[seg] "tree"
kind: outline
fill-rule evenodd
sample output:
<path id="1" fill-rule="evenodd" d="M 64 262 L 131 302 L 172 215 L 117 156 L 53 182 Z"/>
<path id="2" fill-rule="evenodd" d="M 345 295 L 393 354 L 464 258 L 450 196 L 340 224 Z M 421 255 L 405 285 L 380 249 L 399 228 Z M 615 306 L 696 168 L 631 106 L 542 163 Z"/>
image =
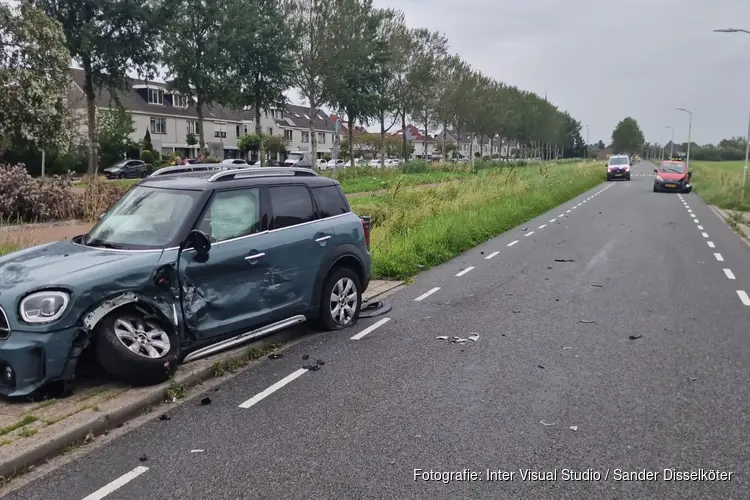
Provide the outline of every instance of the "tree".
<path id="1" fill-rule="evenodd" d="M 149 128 L 147 129 L 143 139 L 142 148 L 143 150 L 152 151 L 153 151 L 153 146 Z"/>
<path id="2" fill-rule="evenodd" d="M 135 145 L 129 136 L 135 132 L 132 116 L 123 107 L 116 107 L 109 110 L 99 110 L 98 124 L 99 128 L 97 136 L 98 142 L 98 151 L 100 155 L 100 160 L 103 165 L 110 165 L 123 159 L 128 151 L 132 149 Z"/>
<path id="3" fill-rule="evenodd" d="M 229 66 L 230 52 L 227 48 L 233 46 L 233 31 L 225 28 L 231 24 L 230 16 L 235 12 L 230 7 L 229 0 L 163 0 L 163 15 L 167 20 L 163 25 L 161 53 L 161 59 L 166 68 L 170 87 L 183 95 L 190 97 L 190 102 L 195 108 L 198 119 L 199 148 L 202 154 L 207 154 L 204 121 L 205 114 L 215 103 L 229 105 L 232 98 L 232 83 L 225 75 Z"/>
<path id="4" fill-rule="evenodd" d="M 16 147 L 25 147 L 30 143 L 45 147 L 52 147 L 64 152 L 71 143 L 72 125 L 66 99 L 70 87 L 69 56 L 62 27 L 58 22 L 46 16 L 44 12 L 24 1 L 18 8 L 0 3 L 0 86 L 3 90 L 0 94 L 0 153 L 12 145 Z"/>
<path id="5" fill-rule="evenodd" d="M 264 146 L 264 135 L 255 133 L 257 134 L 245 134 L 240 137 L 237 142 L 238 147 L 245 155 L 247 152 L 251 152 L 254 154 L 258 153 Z M 261 162 L 261 166 L 265 166 L 262 160 Z"/>
<path id="6" fill-rule="evenodd" d="M 195 146 L 198 142 L 198 139 L 194 133 L 190 132 L 189 131 L 186 135 L 185 140 L 187 145 L 193 147 L 191 146 Z"/>
<path id="7" fill-rule="evenodd" d="M 310 144 L 313 158 L 317 158 L 317 141 L 315 123 L 315 118 L 321 105 L 329 101 L 329 92 L 325 84 L 327 75 L 337 55 L 331 49 L 331 38 L 343 28 L 335 24 L 339 18 L 336 11 L 338 0 L 291 0 L 294 4 L 286 20 L 292 31 L 292 36 L 296 43 L 296 67 L 292 74 L 292 83 L 309 103 L 309 124 Z"/>
<path id="8" fill-rule="evenodd" d="M 152 8 L 153 2 L 137 2 L 130 0 L 32 0 L 33 4 L 44 10 L 48 16 L 56 20 L 62 25 L 69 54 L 82 68 L 85 76 L 83 90 L 86 97 L 89 156 L 88 170 L 91 175 L 97 171 L 97 153 L 96 96 L 102 88 L 106 88 L 116 99 L 119 91 L 129 90 L 127 72 L 133 68 L 147 76 L 155 73 L 155 47 L 159 17 Z"/>
<path id="9" fill-rule="evenodd" d="M 233 30 L 229 48 L 230 56 L 229 76 L 233 82 L 231 87 L 234 91 L 233 103 L 240 109 L 254 109 L 255 136 L 262 137 L 261 111 L 269 112 L 272 107 L 282 107 L 285 103 L 284 93 L 291 85 L 291 76 L 294 70 L 294 38 L 285 20 L 290 10 L 295 5 L 279 0 L 233 0 L 230 30 Z M 264 166 L 265 158 L 262 141 L 260 141 L 260 165 Z"/>
<path id="10" fill-rule="evenodd" d="M 279 155 L 284 155 L 288 150 L 288 143 L 283 137 L 275 135 L 268 135 L 264 137 L 263 145 L 264 149 L 269 153 L 274 156 Z"/>
<path id="11" fill-rule="evenodd" d="M 619 122 L 612 133 L 612 145 L 614 152 L 632 154 L 638 152 L 645 141 L 644 136 L 638 125 L 637 121 L 631 117 L 627 117 Z"/>
<path id="12" fill-rule="evenodd" d="M 597 148 L 601 150 L 606 149 L 606 147 L 605 143 L 601 140 L 600 139 L 597 143 Z"/>

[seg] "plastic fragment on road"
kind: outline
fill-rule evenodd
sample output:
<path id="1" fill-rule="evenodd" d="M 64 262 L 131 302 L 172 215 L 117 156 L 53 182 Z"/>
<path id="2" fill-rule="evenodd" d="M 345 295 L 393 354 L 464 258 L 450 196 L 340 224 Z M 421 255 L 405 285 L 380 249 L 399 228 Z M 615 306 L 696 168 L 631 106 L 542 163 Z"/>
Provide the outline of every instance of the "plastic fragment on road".
<path id="1" fill-rule="evenodd" d="M 639 339 L 643 337 L 643 335 L 630 335 L 629 338 L 631 340 L 635 340 Z"/>
<path id="2" fill-rule="evenodd" d="M 540 424 L 544 425 L 545 426 L 553 426 L 556 424 L 554 423 L 546 423 L 546 422 L 542 420 L 541 422 L 540 420 Z"/>
<path id="3" fill-rule="evenodd" d="M 554 259 L 555 262 L 575 262 L 575 260 L 573 259 Z"/>
<path id="4" fill-rule="evenodd" d="M 596 322 L 592 320 L 579 320 L 579 323 L 586 324 L 595 324 Z"/>
<path id="5" fill-rule="evenodd" d="M 159 418 L 159 420 L 163 421 L 167 421 L 171 420 L 171 418 L 170 416 L 166 414 L 162 414 Z"/>
<path id="6" fill-rule="evenodd" d="M 320 369 L 320 365 L 314 364 L 316 365 L 303 365 L 302 368 L 311 371 L 317 371 Z"/>
<path id="7" fill-rule="evenodd" d="M 441 340 L 448 340 L 448 336 L 437 336 L 436 339 Z"/>
<path id="8" fill-rule="evenodd" d="M 577 431 L 578 427 L 579 426 L 570 426 L 569 428 L 574 431 Z"/>
<path id="9" fill-rule="evenodd" d="M 191 453 L 202 453 L 206 450 L 202 449 L 194 449 L 189 452 Z"/>
<path id="10" fill-rule="evenodd" d="M 479 338 L 480 337 L 478 333 L 476 333 L 472 332 L 469 337 L 469 340 L 476 342 Z"/>
<path id="11" fill-rule="evenodd" d="M 211 400 L 209 397 L 205 397 L 200 401 L 200 405 L 203 406 L 210 405 L 212 401 Z"/>
<path id="12" fill-rule="evenodd" d="M 572 347 L 566 346 L 567 347 L 563 347 L 563 349 L 572 349 Z"/>
<path id="13" fill-rule="evenodd" d="M 268 359 L 270 359 L 274 360 L 279 359 L 283 357 L 283 354 L 277 353 L 273 353 L 268 356 Z"/>
<path id="14" fill-rule="evenodd" d="M 148 460 L 148 458 L 146 454 L 144 454 L 139 457 L 139 461 L 144 462 Z"/>

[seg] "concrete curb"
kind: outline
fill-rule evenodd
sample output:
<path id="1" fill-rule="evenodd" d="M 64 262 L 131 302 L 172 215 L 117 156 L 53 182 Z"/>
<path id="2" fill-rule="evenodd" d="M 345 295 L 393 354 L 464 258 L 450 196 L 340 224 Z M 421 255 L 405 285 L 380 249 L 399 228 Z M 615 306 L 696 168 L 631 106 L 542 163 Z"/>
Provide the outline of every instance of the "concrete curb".
<path id="1" fill-rule="evenodd" d="M 728 213 L 722 209 L 719 208 L 712 205 L 708 205 L 709 207 L 714 213 L 721 221 L 732 229 L 740 238 L 743 242 L 750 246 L 750 228 L 746 225 L 737 223 L 737 230 L 735 230 L 731 227 L 727 221 L 731 217 Z"/>
<path id="2" fill-rule="evenodd" d="M 249 348 L 264 348 L 273 343 L 287 343 L 307 334 L 307 325 L 302 325 L 278 332 L 255 342 L 248 343 L 234 350 L 201 360 L 199 366 L 184 365 L 175 375 L 171 381 L 156 386 L 134 389 L 133 394 L 127 395 L 114 407 L 94 414 L 87 412 L 81 412 L 80 418 L 65 419 L 50 426 L 53 436 L 44 436 L 42 431 L 35 436 L 16 441 L 8 445 L 7 456 L 0 457 L 0 477 L 11 478 L 22 468 L 39 463 L 58 455 L 70 445 L 85 440 L 89 434 L 97 436 L 113 428 L 120 426 L 138 415 L 146 408 L 157 405 L 165 401 L 169 388 L 174 384 L 186 387 L 193 387 L 207 380 L 214 378 L 213 365 L 218 361 L 228 361 L 239 360 L 245 357 Z M 53 429 L 59 425 L 64 429 Z"/>

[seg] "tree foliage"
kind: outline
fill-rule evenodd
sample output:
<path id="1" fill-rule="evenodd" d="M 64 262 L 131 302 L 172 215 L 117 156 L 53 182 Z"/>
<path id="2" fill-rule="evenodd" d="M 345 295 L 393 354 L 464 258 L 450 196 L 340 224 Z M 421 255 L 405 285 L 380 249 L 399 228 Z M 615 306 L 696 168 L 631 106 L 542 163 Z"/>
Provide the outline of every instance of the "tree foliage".
<path id="1" fill-rule="evenodd" d="M 72 126 L 66 98 L 70 87 L 69 56 L 62 27 L 58 22 L 46 16 L 44 12 L 24 1 L 19 8 L 0 3 L 0 95 L 0 153 L 12 145 L 23 149 L 28 143 L 42 147 L 53 147 L 64 153 L 70 144 Z"/>
<path id="2" fill-rule="evenodd" d="M 612 147 L 615 153 L 633 154 L 639 152 L 645 141 L 644 136 L 636 120 L 631 117 L 626 117 L 619 122 L 612 133 Z"/>
<path id="3" fill-rule="evenodd" d="M 99 129 L 97 134 L 98 142 L 98 148 L 100 164 L 108 166 L 125 158 L 128 151 L 138 147 L 131 141 L 130 136 L 135 130 L 133 119 L 129 112 L 120 106 L 113 109 L 105 111 L 98 111 L 98 125 Z"/>

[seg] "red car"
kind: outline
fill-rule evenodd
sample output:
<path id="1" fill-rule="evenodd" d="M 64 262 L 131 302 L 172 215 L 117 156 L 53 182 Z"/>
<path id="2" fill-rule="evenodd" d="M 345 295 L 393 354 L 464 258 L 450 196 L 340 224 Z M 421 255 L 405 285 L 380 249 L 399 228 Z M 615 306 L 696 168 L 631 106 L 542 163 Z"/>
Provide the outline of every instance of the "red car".
<path id="1" fill-rule="evenodd" d="M 684 161 L 663 161 L 659 167 L 653 170 L 656 175 L 654 181 L 653 192 L 667 192 L 671 191 L 683 193 L 690 193 L 692 189 L 691 181 L 692 173 L 688 171 L 688 167 Z"/>

